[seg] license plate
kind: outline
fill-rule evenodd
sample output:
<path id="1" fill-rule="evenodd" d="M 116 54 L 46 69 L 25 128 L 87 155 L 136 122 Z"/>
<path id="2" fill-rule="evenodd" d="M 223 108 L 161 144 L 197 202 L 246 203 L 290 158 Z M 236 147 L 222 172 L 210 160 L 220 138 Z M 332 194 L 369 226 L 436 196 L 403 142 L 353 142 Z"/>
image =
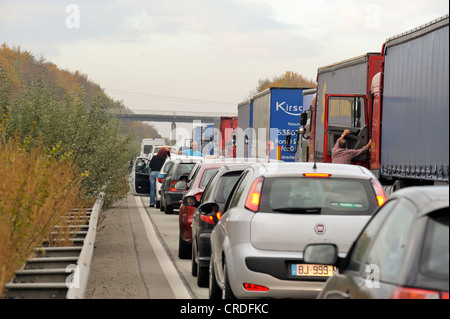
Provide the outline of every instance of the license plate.
<path id="1" fill-rule="evenodd" d="M 297 277 L 327 277 L 332 276 L 337 269 L 336 267 L 327 265 L 309 264 L 292 264 L 291 267 L 291 275 Z"/>

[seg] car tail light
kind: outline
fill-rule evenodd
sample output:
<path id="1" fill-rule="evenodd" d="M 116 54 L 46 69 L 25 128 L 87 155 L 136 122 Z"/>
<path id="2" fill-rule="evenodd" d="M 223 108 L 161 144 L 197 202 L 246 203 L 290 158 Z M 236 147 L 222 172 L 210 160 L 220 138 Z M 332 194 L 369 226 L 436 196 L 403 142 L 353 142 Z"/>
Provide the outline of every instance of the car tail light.
<path id="1" fill-rule="evenodd" d="M 421 289 L 411 288 L 401 287 L 397 287 L 394 291 L 392 296 L 391 299 L 439 299 L 440 295 L 438 291 L 427 290 Z"/>
<path id="2" fill-rule="evenodd" d="M 169 186 L 171 186 L 169 190 L 171 192 L 177 192 L 178 190 L 174 188 L 174 185 L 178 182 L 176 181 L 171 181 L 171 185 Z"/>
<path id="3" fill-rule="evenodd" d="M 331 174 L 325 173 L 304 173 L 303 176 L 306 177 L 324 178 L 327 178 L 332 176 Z"/>
<path id="4" fill-rule="evenodd" d="M 245 290 L 250 291 L 267 291 L 270 289 L 267 287 L 250 283 L 244 283 L 243 286 Z"/>
<path id="5" fill-rule="evenodd" d="M 164 182 L 164 178 L 157 178 L 158 182 L 158 183 L 162 184 Z"/>
<path id="6" fill-rule="evenodd" d="M 371 180 L 372 186 L 375 192 L 378 204 L 381 208 L 386 201 L 386 196 L 381 184 L 376 180 L 372 179 Z"/>
<path id="7" fill-rule="evenodd" d="M 205 215 L 201 214 L 200 217 L 203 221 L 209 224 L 213 224 L 213 225 L 217 223 L 222 217 L 222 213 L 220 211 L 216 213 L 214 217 L 214 215 Z"/>
<path id="8" fill-rule="evenodd" d="M 449 292 L 442 292 L 441 295 L 441 299 L 449 299 Z"/>
<path id="9" fill-rule="evenodd" d="M 245 207 L 250 210 L 254 212 L 257 212 L 259 208 L 260 199 L 263 180 L 262 176 L 254 181 L 251 187 L 247 197 Z"/>

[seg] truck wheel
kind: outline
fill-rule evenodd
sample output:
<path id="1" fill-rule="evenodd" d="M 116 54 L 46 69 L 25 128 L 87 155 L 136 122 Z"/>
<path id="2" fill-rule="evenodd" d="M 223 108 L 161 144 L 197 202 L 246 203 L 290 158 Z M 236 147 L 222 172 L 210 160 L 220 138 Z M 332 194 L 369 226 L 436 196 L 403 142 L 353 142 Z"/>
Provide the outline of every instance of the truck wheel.
<path id="1" fill-rule="evenodd" d="M 396 180 L 392 186 L 392 192 L 398 191 L 400 189 L 406 187 L 406 183 L 400 180 Z"/>
<path id="2" fill-rule="evenodd" d="M 392 185 L 387 185 L 389 186 L 383 186 L 383 189 L 386 195 L 386 196 L 390 197 L 389 196 L 392 192 Z"/>

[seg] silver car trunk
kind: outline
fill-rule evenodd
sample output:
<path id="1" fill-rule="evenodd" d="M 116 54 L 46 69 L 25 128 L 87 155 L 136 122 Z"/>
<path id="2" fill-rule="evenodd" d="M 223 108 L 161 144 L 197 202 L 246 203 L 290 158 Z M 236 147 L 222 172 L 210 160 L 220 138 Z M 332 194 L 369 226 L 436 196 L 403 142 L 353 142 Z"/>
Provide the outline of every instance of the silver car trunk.
<path id="1" fill-rule="evenodd" d="M 353 242 L 369 219 L 369 215 L 330 215 L 308 214 L 280 213 L 270 213 L 260 212 L 255 214 L 251 222 L 250 233 L 252 245 L 257 249 L 277 251 L 292 251 L 303 252 L 306 245 L 311 243 L 326 242 L 337 244 L 340 253 L 344 253 L 348 251 Z"/>

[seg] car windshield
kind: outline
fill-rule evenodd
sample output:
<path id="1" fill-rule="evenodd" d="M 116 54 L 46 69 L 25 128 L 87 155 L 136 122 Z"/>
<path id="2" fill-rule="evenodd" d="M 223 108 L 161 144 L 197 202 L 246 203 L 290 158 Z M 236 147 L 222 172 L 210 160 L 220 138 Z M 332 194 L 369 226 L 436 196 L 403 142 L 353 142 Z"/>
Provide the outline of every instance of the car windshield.
<path id="1" fill-rule="evenodd" d="M 282 177 L 271 177 L 265 179 L 262 190 L 260 211 L 265 212 L 299 213 L 308 214 L 358 215 L 371 215 L 378 206 L 376 200 L 375 194 L 369 180 L 337 178 L 330 179 L 326 178 L 304 178 Z"/>
<path id="2" fill-rule="evenodd" d="M 420 268 L 423 273 L 431 277 L 448 281 L 449 277 L 449 219 L 448 212 L 444 210 L 436 212 L 430 215 L 427 227 L 424 244 L 422 251 L 422 256 L 420 259 L 421 264 Z"/>
<path id="3" fill-rule="evenodd" d="M 215 169 L 209 169 L 205 170 L 200 181 L 199 187 L 203 188 L 206 187 L 206 186 L 211 178 L 218 170 L 218 168 L 213 168 Z"/>

